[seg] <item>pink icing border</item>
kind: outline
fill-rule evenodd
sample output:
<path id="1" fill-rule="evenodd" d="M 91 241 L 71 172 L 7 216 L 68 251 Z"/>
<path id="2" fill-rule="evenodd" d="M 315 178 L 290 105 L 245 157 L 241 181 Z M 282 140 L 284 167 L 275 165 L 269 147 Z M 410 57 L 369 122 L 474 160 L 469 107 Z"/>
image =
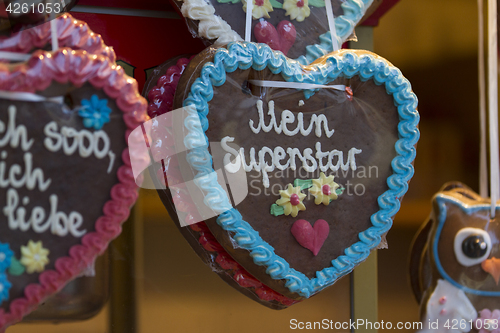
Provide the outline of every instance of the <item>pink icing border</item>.
<path id="1" fill-rule="evenodd" d="M 116 58 L 113 48 L 105 45 L 100 34 L 93 33 L 86 22 L 74 19 L 70 14 L 66 13 L 55 19 L 57 30 L 58 42 L 60 47 L 69 47 L 84 50 L 92 54 L 102 55 L 108 57 L 114 62 Z M 51 33 L 50 22 L 45 23 L 20 31 L 7 38 L 0 38 L 0 51 L 27 53 L 35 49 L 45 47 L 51 40 Z"/>
<path id="2" fill-rule="evenodd" d="M 13 70 L 9 72 L 9 65 L 0 63 L 0 90 L 29 92 L 44 91 L 54 80 L 61 83 L 70 82 L 78 87 L 89 81 L 94 87 L 102 89 L 111 98 L 115 99 L 118 106 L 123 112 L 123 119 L 128 129 L 123 139 L 127 140 L 131 131 L 148 119 L 146 112 L 147 102 L 138 92 L 137 81 L 125 75 L 124 70 L 109 58 L 102 56 L 93 56 L 84 51 L 76 51 L 66 48 L 52 53 L 42 51 L 38 51 L 25 63 L 14 66 Z M 75 278 L 94 261 L 96 257 L 105 251 L 109 242 L 121 233 L 121 224 L 128 218 L 130 206 L 135 202 L 138 195 L 131 167 L 128 147 L 122 153 L 123 164 L 117 171 L 119 183 L 115 184 L 110 191 L 111 199 L 104 204 L 102 216 L 95 222 L 95 232 L 91 232 L 82 237 L 81 244 L 70 247 L 69 256 L 58 258 L 55 263 L 55 270 L 47 270 L 39 275 L 39 284 L 31 284 L 25 287 L 25 297 L 16 299 L 11 302 L 10 313 L 0 309 L 0 331 L 21 320 L 23 316 L 35 309 L 46 298 L 62 289 L 66 283 Z"/>
<path id="3" fill-rule="evenodd" d="M 293 300 L 275 291 L 261 282 L 249 273 L 227 253 L 215 238 L 207 226 L 204 221 L 192 224 L 190 220 L 195 218 L 189 213 L 196 210 L 189 207 L 190 200 L 186 200 L 184 194 L 179 191 L 172 199 L 179 204 L 175 207 L 187 213 L 186 220 L 191 230 L 198 233 L 198 242 L 206 251 L 213 252 L 216 256 L 215 262 L 241 287 L 248 289 L 253 288 L 255 293 L 261 300 L 269 302 L 274 301 L 288 307 L 301 301 L 299 300 Z M 149 99 L 148 112 L 149 116 L 153 118 L 165 113 L 172 111 L 173 102 L 174 96 L 180 77 L 189 63 L 190 59 L 184 58 L 180 58 L 175 65 L 168 68 L 165 74 L 158 79 L 157 85 L 152 88 L 148 93 L 148 101 Z M 152 155 L 161 154 L 160 156 L 171 156 L 170 146 L 152 143 L 151 148 Z M 160 182 L 165 184 L 165 177 L 163 173 L 163 168 L 159 168 L 157 177 Z M 174 158 L 170 158 L 169 167 L 177 167 L 177 160 Z M 160 130 L 153 126 L 151 130 L 153 131 Z M 156 137 L 164 137 L 161 135 L 156 135 Z"/>

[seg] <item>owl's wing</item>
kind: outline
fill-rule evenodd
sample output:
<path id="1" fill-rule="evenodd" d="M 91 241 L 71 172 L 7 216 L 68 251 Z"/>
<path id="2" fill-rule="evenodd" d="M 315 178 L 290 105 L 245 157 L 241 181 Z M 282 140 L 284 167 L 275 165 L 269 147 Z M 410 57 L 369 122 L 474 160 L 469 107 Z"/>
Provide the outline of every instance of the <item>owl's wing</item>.
<path id="1" fill-rule="evenodd" d="M 477 317 L 477 312 L 463 291 L 455 287 L 445 280 L 438 280 L 437 285 L 427 303 L 425 317 L 423 323 L 423 329 L 418 332 L 423 333 L 436 333 L 440 332 L 455 333 L 469 332 L 471 329 L 471 324 Z"/>
<path id="2" fill-rule="evenodd" d="M 422 226 L 421 226 L 412 242 L 409 260 L 409 270 L 410 272 L 409 276 L 412 289 L 417 302 L 420 303 L 423 297 L 425 290 L 430 287 L 432 277 L 430 271 L 430 266 L 427 253 L 428 247 L 428 239 L 433 223 L 432 214 Z"/>

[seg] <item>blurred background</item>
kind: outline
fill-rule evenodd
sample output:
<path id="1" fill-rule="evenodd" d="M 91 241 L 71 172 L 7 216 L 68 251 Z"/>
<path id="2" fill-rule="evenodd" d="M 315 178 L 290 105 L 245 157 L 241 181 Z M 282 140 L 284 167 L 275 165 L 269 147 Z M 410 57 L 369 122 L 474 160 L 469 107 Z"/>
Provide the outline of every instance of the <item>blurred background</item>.
<path id="1" fill-rule="evenodd" d="M 445 182 L 455 180 L 461 181 L 478 191 L 479 131 L 477 68 L 477 3 L 471 0 L 400 0 L 380 21 L 378 26 L 373 29 L 374 51 L 396 65 L 410 81 L 419 100 L 421 138 L 419 142 L 415 164 L 415 175 L 388 237 L 389 249 L 378 251 L 378 297 L 379 321 L 419 321 L 418 305 L 412 295 L 408 280 L 407 258 L 412 237 L 431 211 L 430 200 Z M 270 310 L 244 297 L 223 282 L 204 265 L 183 239 L 164 209 L 155 192 L 141 189 L 140 200 L 134 213 L 136 226 L 133 236 L 137 241 L 135 249 L 113 244 L 110 251 L 113 260 L 123 264 L 133 255 L 136 259 L 133 263 L 134 284 L 128 287 L 135 290 L 136 299 L 123 297 L 123 308 L 130 307 L 132 301 L 138 314 L 133 332 L 277 332 L 289 331 L 289 322 L 293 317 L 300 321 L 313 321 L 327 318 L 336 321 L 348 321 L 350 312 L 349 277 L 345 278 L 313 298 L 281 311 Z M 48 323 L 23 323 L 8 329 L 9 333 L 39 332 L 112 332 L 108 325 L 110 313 L 109 305 L 105 305 L 98 315 L 85 321 L 55 325 Z M 119 284 L 122 277 L 114 275 L 110 284 Z M 99 26 L 90 27 L 99 34 Z M 104 41 L 114 46 L 113 41 Z"/>
<path id="2" fill-rule="evenodd" d="M 414 91 L 419 98 L 420 126 L 421 136 L 418 146 L 415 164 L 415 174 L 400 211 L 396 216 L 393 227 L 388 235 L 389 249 L 378 251 L 379 267 L 379 318 L 386 320 L 415 320 L 418 316 L 418 307 L 409 287 L 407 260 L 411 239 L 430 212 L 430 200 L 445 182 L 458 180 L 478 191 L 479 168 L 479 131 L 477 51 L 478 20 L 477 1 L 438 1 L 426 0 L 420 1 L 400 0 L 380 21 L 379 26 L 374 28 L 374 48 L 376 52 L 396 65 L 411 82 Z"/>

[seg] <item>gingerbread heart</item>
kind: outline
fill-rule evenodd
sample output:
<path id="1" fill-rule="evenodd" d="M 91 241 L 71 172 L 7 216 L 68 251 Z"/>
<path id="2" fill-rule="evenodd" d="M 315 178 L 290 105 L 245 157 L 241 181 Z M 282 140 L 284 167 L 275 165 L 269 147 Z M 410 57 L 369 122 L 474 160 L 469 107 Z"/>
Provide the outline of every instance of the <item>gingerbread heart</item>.
<path id="1" fill-rule="evenodd" d="M 52 53 L 37 51 L 27 62 L 14 66 L 0 63 L 0 108 L 4 110 L 0 115 L 0 190 L 0 200 L 2 204 L 0 230 L 0 330 L 16 322 L 93 265 L 94 260 L 121 231 L 121 223 L 129 216 L 129 209 L 138 196 L 131 168 L 126 138 L 131 131 L 146 120 L 146 102 L 138 93 L 136 83 L 108 58 L 69 49 L 61 49 Z"/>
<path id="2" fill-rule="evenodd" d="M 413 174 L 414 146 L 419 139 L 417 101 L 409 83 L 398 70 L 384 59 L 368 51 L 346 50 L 326 56 L 309 66 L 303 66 L 262 44 L 234 42 L 222 49 L 209 48 L 192 60 L 179 82 L 174 101 L 174 109 L 183 106 L 187 115 L 174 139 L 184 145 L 187 151 L 183 161 L 179 159 L 181 173 L 187 169 L 194 174 L 193 182 L 205 198 L 195 202 L 195 208 L 225 251 L 252 275 L 278 293 L 293 299 L 307 298 L 330 285 L 365 259 L 389 229 Z M 297 218 L 312 221 L 323 219 L 329 224 L 330 232 L 317 256 L 298 243 L 290 229 Z M 243 172 L 246 183 L 231 181 Z"/>
<path id="3" fill-rule="evenodd" d="M 105 45 L 100 35 L 93 32 L 85 22 L 74 19 L 70 14 L 66 13 L 54 19 L 57 38 L 59 47 L 69 47 L 75 50 L 84 50 L 92 54 L 107 56 L 111 61 L 115 61 L 116 56 L 112 48 Z M 27 53 L 35 51 L 37 49 L 51 49 L 51 35 L 52 33 L 50 21 L 31 28 L 22 30 L 7 37 L 0 37 L 0 51 Z"/>
<path id="4" fill-rule="evenodd" d="M 287 55 L 305 64 L 309 63 L 333 50 L 330 27 L 325 8 L 325 1 L 321 0 L 254 0 L 253 5 L 251 30 L 259 30 L 260 20 L 265 19 L 270 26 L 275 26 L 280 22 L 284 20 L 290 21 L 296 31 L 296 38 Z M 171 0 L 181 15 L 185 17 L 192 33 L 205 39 L 211 44 L 220 46 L 232 41 L 236 41 L 245 39 L 246 19 L 246 0 Z M 346 41 L 372 4 L 374 0 L 331 0 L 333 12 L 336 37 L 336 42 L 339 46 Z M 270 46 L 274 49 L 278 49 L 283 51 L 278 43 L 279 48 L 275 48 L 277 44 L 272 39 L 264 41 L 266 43 L 271 42 Z M 252 37 L 252 41 L 259 41 L 258 33 Z"/>

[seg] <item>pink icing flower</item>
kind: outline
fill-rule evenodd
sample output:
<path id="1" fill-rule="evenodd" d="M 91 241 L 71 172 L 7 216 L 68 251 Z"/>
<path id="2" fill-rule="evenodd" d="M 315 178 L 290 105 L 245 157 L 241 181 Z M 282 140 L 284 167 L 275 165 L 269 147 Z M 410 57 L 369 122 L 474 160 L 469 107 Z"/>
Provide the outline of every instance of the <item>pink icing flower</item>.
<path id="1" fill-rule="evenodd" d="M 483 309 L 483 310 L 479 312 L 479 317 L 474 323 L 474 327 L 481 333 L 500 333 L 500 310 L 497 309 L 493 310 L 493 312 L 487 309 Z"/>

